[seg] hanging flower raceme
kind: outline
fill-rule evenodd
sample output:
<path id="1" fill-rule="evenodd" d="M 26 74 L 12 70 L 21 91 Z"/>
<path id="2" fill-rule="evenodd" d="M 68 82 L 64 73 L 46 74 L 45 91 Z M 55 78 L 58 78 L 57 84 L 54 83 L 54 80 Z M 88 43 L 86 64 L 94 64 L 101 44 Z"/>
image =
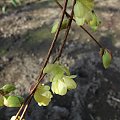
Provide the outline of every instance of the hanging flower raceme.
<path id="1" fill-rule="evenodd" d="M 67 92 L 67 90 L 75 89 L 77 85 L 76 84 L 74 80 L 72 79 L 76 77 L 75 75 L 70 75 L 69 69 L 68 69 L 65 67 L 59 64 L 49 64 L 45 67 L 44 72 L 44 73 L 48 73 L 50 76 L 50 82 L 52 82 L 52 86 L 51 89 L 53 93 L 61 95 L 65 95 Z"/>
<path id="2" fill-rule="evenodd" d="M 46 85 L 39 85 L 37 89 L 36 90 L 35 95 L 34 93 L 34 98 L 40 107 L 41 106 L 47 106 L 51 100 L 52 96 L 53 97 L 50 91 L 49 92 L 50 88 L 50 87 Z"/>

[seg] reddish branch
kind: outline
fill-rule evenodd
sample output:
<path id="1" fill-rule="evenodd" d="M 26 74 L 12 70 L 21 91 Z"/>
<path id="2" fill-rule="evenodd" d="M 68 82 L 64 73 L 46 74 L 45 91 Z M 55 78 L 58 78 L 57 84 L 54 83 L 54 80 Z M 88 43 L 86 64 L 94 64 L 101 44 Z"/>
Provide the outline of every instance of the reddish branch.
<path id="1" fill-rule="evenodd" d="M 45 74 L 43 74 L 43 71 L 45 67 L 48 63 L 50 57 L 56 42 L 60 31 L 60 27 L 61 28 L 64 17 L 66 11 L 68 0 L 65 0 L 64 5 L 64 7 L 62 7 L 62 14 L 58 29 L 57 30 L 57 31 L 51 45 L 46 58 L 41 71 L 37 79 L 37 82 L 35 86 L 28 97 L 27 97 L 25 101 L 21 107 L 16 115 L 16 119 L 17 119 L 19 115 L 20 117 L 21 115 L 20 120 L 22 120 L 26 112 L 28 107 L 29 107 L 29 103 L 30 104 L 34 94 L 36 90 L 36 89 L 43 78 L 44 78 Z M 65 43 L 67 39 L 68 34 L 70 29 L 73 17 L 74 12 L 73 14 L 73 12 L 75 3 L 76 0 L 74 0 L 73 3 L 73 5 L 71 13 L 69 20 L 69 21 L 65 35 L 65 37 L 62 44 L 61 49 L 60 49 L 57 57 L 54 61 L 54 62 L 58 59 L 59 59 L 62 53 Z"/>

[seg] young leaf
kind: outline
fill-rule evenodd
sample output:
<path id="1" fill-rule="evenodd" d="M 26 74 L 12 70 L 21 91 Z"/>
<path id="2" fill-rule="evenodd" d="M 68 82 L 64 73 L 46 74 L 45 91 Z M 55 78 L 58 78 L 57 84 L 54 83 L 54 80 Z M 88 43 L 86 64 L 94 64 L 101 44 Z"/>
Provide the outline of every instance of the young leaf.
<path id="1" fill-rule="evenodd" d="M 80 26 L 84 25 L 85 22 L 88 23 L 92 20 L 92 15 L 93 3 L 89 2 L 92 0 L 83 0 L 85 1 L 81 0 L 78 0 L 78 2 L 77 0 L 74 8 L 74 11 L 76 23 Z"/>
<path id="2" fill-rule="evenodd" d="M 51 73 L 52 70 L 55 69 L 55 64 L 47 64 L 43 71 L 43 73 Z"/>
<path id="3" fill-rule="evenodd" d="M 79 0 L 79 2 L 81 2 L 84 6 L 90 10 L 92 10 L 94 7 L 94 0 Z"/>
<path id="4" fill-rule="evenodd" d="M 76 3 L 74 7 L 74 9 L 75 19 L 76 17 L 79 18 L 83 18 L 89 10 L 89 9 L 84 6 L 80 1 L 76 1 Z"/>
<path id="5" fill-rule="evenodd" d="M 24 98 L 20 96 L 17 96 L 21 104 L 22 103 L 24 102 Z"/>
<path id="6" fill-rule="evenodd" d="M 4 99 L 4 105 L 8 107 L 20 107 L 21 105 L 21 101 L 20 101 L 19 97 L 15 96 L 5 96 Z"/>
<path id="7" fill-rule="evenodd" d="M 102 57 L 103 65 L 106 70 L 110 65 L 112 58 L 112 56 L 109 50 L 105 49 L 104 52 L 103 56 Z"/>
<path id="8" fill-rule="evenodd" d="M 60 65 L 55 63 L 56 64 L 47 64 L 47 65 L 44 69 L 43 73 L 49 73 L 53 75 L 54 76 L 57 74 L 62 74 L 60 75 L 64 74 L 64 72 Z"/>
<path id="9" fill-rule="evenodd" d="M 70 72 L 68 68 L 59 64 L 55 64 L 57 63 L 53 64 L 46 64 L 48 65 L 44 68 L 43 73 L 49 73 L 53 75 L 54 77 L 56 74 L 60 74 L 63 75 L 65 72 L 66 75 L 70 75 Z"/>
<path id="10" fill-rule="evenodd" d="M 62 23 L 61 29 L 60 30 L 66 29 L 68 25 L 69 20 L 68 19 L 64 19 Z M 52 28 L 52 29 L 51 33 L 55 33 L 57 31 L 59 24 L 58 20 L 57 22 L 55 22 Z"/>
<path id="11" fill-rule="evenodd" d="M 4 85 L 1 89 L 0 87 L 1 92 L 2 90 L 4 94 L 7 94 L 15 90 L 16 89 L 14 85 L 10 84 L 8 84 Z"/>
<path id="12" fill-rule="evenodd" d="M 85 18 L 79 18 L 77 17 L 75 18 L 77 25 L 81 26 L 84 25 L 85 21 Z"/>
<path id="13" fill-rule="evenodd" d="M 56 32 L 58 28 L 59 22 L 55 22 L 52 28 L 51 33 L 55 33 Z"/>

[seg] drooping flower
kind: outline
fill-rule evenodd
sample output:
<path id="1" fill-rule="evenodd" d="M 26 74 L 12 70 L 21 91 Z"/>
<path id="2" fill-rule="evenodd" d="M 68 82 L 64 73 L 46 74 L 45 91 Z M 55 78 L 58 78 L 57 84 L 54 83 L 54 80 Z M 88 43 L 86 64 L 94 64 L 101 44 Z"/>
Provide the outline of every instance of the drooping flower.
<path id="1" fill-rule="evenodd" d="M 39 85 L 37 89 L 36 90 L 35 95 L 34 93 L 34 98 L 38 104 L 38 105 L 43 106 L 47 106 L 51 100 L 52 96 L 53 97 L 50 91 L 49 92 L 50 88 L 50 87 L 46 85 Z"/>
<path id="2" fill-rule="evenodd" d="M 53 81 L 52 82 L 52 88 L 51 88 L 53 92 L 53 93 L 61 95 L 65 95 L 67 92 L 67 90 L 75 89 L 77 85 L 76 84 L 74 80 L 72 79 L 77 76 L 65 76 L 65 75 L 61 78 L 54 77 Z"/>
<path id="3" fill-rule="evenodd" d="M 52 88 L 51 88 L 53 92 L 53 93 L 61 95 L 65 95 L 67 92 L 67 86 L 66 85 L 62 79 L 59 79 L 52 82 Z"/>
<path id="4" fill-rule="evenodd" d="M 44 69 L 43 73 L 46 73 L 50 75 L 50 81 L 52 84 L 51 89 L 53 93 L 61 95 L 65 95 L 67 92 L 67 90 L 75 89 L 77 85 L 76 84 L 74 80 L 72 79 L 76 77 L 75 75 L 70 75 L 70 72 L 68 68 L 60 64 L 55 63 L 53 64 L 48 64 Z"/>

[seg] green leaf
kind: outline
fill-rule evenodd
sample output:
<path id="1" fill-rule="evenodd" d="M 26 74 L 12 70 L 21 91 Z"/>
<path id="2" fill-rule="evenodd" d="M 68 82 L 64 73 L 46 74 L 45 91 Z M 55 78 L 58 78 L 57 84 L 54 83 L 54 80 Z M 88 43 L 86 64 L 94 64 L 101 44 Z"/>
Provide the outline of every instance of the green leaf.
<path id="1" fill-rule="evenodd" d="M 4 85 L 1 89 L 0 87 L 1 92 L 2 90 L 4 94 L 7 94 L 15 90 L 16 89 L 14 85 L 10 84 L 8 84 Z"/>
<path id="2" fill-rule="evenodd" d="M 2 95 L 0 95 L 0 107 L 4 106 L 4 100 Z"/>
<path id="3" fill-rule="evenodd" d="M 24 98 L 20 96 L 17 96 L 21 104 L 22 103 L 24 102 Z"/>
<path id="4" fill-rule="evenodd" d="M 77 1 L 76 2 L 76 3 L 74 7 L 74 11 L 75 19 L 77 17 L 78 18 L 82 18 L 86 15 L 89 10 L 89 9 L 84 6 L 81 2 Z"/>
<path id="5" fill-rule="evenodd" d="M 43 71 L 43 73 L 51 73 L 52 70 L 55 69 L 56 65 L 55 67 L 55 64 L 47 64 Z"/>
<path id="6" fill-rule="evenodd" d="M 70 72 L 68 68 L 62 65 L 56 63 L 54 64 L 46 64 L 48 65 L 44 68 L 43 73 L 49 73 L 53 75 L 53 78 L 56 74 L 60 74 L 63 75 L 65 72 L 66 75 L 70 75 Z"/>
<path id="7" fill-rule="evenodd" d="M 104 52 L 103 56 L 102 57 L 103 65 L 106 70 L 109 66 L 110 66 L 112 58 L 112 56 L 109 50 L 105 49 Z"/>
<path id="8" fill-rule="evenodd" d="M 4 105 L 8 107 L 20 107 L 21 105 L 21 101 L 20 101 L 19 97 L 15 96 L 5 96 L 4 99 Z"/>
<path id="9" fill-rule="evenodd" d="M 56 64 L 46 64 L 48 65 L 44 68 L 43 73 L 49 73 L 53 75 L 53 76 L 57 74 L 64 74 L 64 72 L 60 65 L 55 63 Z"/>
<path id="10" fill-rule="evenodd" d="M 56 32 L 58 28 L 59 22 L 57 22 L 59 21 L 55 22 L 52 28 L 51 33 L 55 33 Z"/>
<path id="11" fill-rule="evenodd" d="M 85 21 L 85 18 L 79 18 L 77 17 L 75 18 L 77 25 L 81 26 L 84 25 Z"/>
<path id="12" fill-rule="evenodd" d="M 91 3 L 91 5 L 89 0 L 83 0 L 85 1 L 81 0 L 78 0 L 75 5 L 74 10 L 75 19 L 77 24 L 80 26 L 84 25 L 85 22 L 88 23 L 92 20 L 92 15 L 93 3 Z"/>
<path id="13" fill-rule="evenodd" d="M 93 10 L 94 6 L 94 1 L 92 0 L 77 0 L 75 6 L 74 7 L 74 11 L 75 19 L 76 23 L 80 26 L 84 25 L 86 23 L 95 31 L 97 29 L 101 22 L 100 21 L 96 15 Z"/>
<path id="14" fill-rule="evenodd" d="M 68 25 L 69 21 L 68 19 L 64 19 L 62 23 L 61 29 L 60 30 L 66 29 Z M 52 29 L 51 33 L 55 33 L 57 31 L 59 24 L 59 23 L 60 22 L 56 21 L 53 26 Z"/>
<path id="15" fill-rule="evenodd" d="M 81 2 L 84 6 L 90 10 L 92 10 L 94 7 L 94 0 L 79 0 L 79 2 Z"/>

